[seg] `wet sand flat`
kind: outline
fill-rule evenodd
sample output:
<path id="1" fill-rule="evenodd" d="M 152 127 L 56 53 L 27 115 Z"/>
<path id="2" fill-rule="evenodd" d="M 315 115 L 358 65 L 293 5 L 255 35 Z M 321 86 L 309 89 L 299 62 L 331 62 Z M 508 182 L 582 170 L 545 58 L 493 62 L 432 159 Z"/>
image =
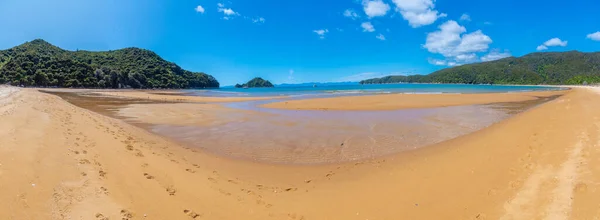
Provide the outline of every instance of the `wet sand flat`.
<path id="1" fill-rule="evenodd" d="M 308 166 L 276 165 L 229 159 L 184 146 L 122 121 L 74 106 L 54 95 L 23 88 L 0 99 L 0 219 L 275 219 L 576 219 L 594 219 L 600 217 L 600 174 L 600 101 L 600 89 L 572 89 L 562 96 L 473 133 L 427 147 L 359 162 Z"/>
<path id="2" fill-rule="evenodd" d="M 530 101 L 484 105 L 460 106 L 439 108 L 386 111 L 340 112 L 318 111 L 292 111 L 263 109 L 251 103 L 241 109 L 215 104 L 189 103 L 149 103 L 144 99 L 126 101 L 109 97 L 69 93 L 63 93 L 70 102 L 83 107 L 105 113 L 110 116 L 121 118 L 145 128 L 155 133 L 195 148 L 221 156 L 265 163 L 304 164 L 314 164 L 335 163 L 371 159 L 438 143 L 476 131 L 536 105 L 552 99 L 552 97 L 534 99 Z"/>

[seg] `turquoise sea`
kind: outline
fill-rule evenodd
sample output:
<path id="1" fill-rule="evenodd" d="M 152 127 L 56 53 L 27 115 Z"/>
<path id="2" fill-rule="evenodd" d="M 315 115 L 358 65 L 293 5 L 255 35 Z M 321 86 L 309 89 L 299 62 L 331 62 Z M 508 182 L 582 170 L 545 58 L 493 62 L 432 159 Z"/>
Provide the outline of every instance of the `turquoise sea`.
<path id="1" fill-rule="evenodd" d="M 386 94 L 395 93 L 485 93 L 508 92 L 536 91 L 551 90 L 557 90 L 562 89 L 557 87 L 537 86 L 522 86 L 500 85 L 473 85 L 451 84 L 385 84 L 361 85 L 357 83 L 348 83 L 346 84 L 313 84 L 283 85 L 272 88 L 251 88 L 247 89 L 233 88 L 207 89 L 209 90 L 189 90 L 191 95 L 225 97 L 241 97 L 264 96 L 322 96 L 355 95 Z"/>

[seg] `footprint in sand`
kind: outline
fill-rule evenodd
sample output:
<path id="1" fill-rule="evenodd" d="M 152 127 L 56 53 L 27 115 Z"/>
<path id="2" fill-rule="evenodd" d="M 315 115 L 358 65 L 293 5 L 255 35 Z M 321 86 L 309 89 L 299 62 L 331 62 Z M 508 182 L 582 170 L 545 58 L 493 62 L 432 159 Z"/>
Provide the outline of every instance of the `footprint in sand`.
<path id="1" fill-rule="evenodd" d="M 190 217 L 194 219 L 199 218 L 197 217 L 201 217 L 201 215 L 191 210 L 189 210 L 185 209 L 187 210 L 182 211 Z"/>
<path id="2" fill-rule="evenodd" d="M 123 209 L 122 211 L 121 209 L 121 213 L 120 211 L 122 218 L 122 220 L 128 220 L 134 217 L 134 214 L 131 212 L 127 210 Z"/>
<path id="3" fill-rule="evenodd" d="M 170 186 L 166 188 L 166 191 L 170 194 L 168 195 L 174 196 L 176 192 L 176 189 L 171 186 Z"/>
<path id="4" fill-rule="evenodd" d="M 144 175 L 146 178 L 147 179 L 154 179 L 154 176 L 151 175 L 147 173 L 144 173 Z"/>
<path id="5" fill-rule="evenodd" d="M 186 168 L 186 171 L 191 173 L 195 173 L 196 171 L 188 168 L 187 170 Z"/>
<path id="6" fill-rule="evenodd" d="M 297 188 L 289 188 L 285 189 L 286 192 L 295 191 L 297 191 Z"/>
<path id="7" fill-rule="evenodd" d="M 101 220 L 108 220 L 108 218 L 103 215 L 104 214 L 98 213 L 95 215 L 96 219 Z"/>
<path id="8" fill-rule="evenodd" d="M 105 177 L 107 173 L 108 172 L 106 172 L 102 170 L 99 171 L 99 176 L 101 177 Z"/>
<path id="9" fill-rule="evenodd" d="M 326 173 L 325 177 L 329 178 L 333 176 L 335 173 L 331 172 L 327 174 Z"/>
<path id="10" fill-rule="evenodd" d="M 104 187 L 100 187 L 100 191 L 105 194 L 108 195 L 108 189 Z"/>

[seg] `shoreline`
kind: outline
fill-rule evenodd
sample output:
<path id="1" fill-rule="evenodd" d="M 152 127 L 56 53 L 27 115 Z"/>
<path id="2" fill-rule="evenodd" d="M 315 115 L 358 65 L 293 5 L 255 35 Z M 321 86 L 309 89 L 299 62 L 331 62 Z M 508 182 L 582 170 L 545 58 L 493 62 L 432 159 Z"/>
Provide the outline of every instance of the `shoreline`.
<path id="1" fill-rule="evenodd" d="M 600 216 L 597 206 L 600 202 L 600 152 L 595 147 L 600 141 L 599 88 L 573 90 L 558 98 L 471 134 L 413 151 L 365 161 L 331 165 L 307 166 L 268 165 L 216 157 L 180 145 L 119 120 L 74 106 L 56 96 L 24 89 L 4 99 L 0 114 L 0 184 L 8 193 L 0 194 L 0 219 L 24 218 L 43 219 L 69 218 L 78 219 L 110 218 L 187 219 L 197 218 L 216 219 L 362 219 L 436 219 L 440 216 L 449 219 L 520 219 L 558 218 L 591 219 Z"/>

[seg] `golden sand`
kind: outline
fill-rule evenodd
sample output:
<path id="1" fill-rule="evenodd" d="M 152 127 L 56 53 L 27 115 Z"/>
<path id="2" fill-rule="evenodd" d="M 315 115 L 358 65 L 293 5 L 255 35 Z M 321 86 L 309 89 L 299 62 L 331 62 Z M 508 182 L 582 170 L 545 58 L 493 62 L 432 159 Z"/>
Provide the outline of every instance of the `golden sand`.
<path id="1" fill-rule="evenodd" d="M 600 217 L 600 149 L 600 89 L 575 89 L 554 100 L 474 133 L 418 150 L 368 161 L 335 165 L 303 166 L 267 165 L 214 157 L 193 149 L 189 149 L 121 121 L 76 107 L 55 96 L 27 89 L 23 89 L 0 100 L 0 219 L 278 219 L 562 219 L 594 219 Z"/>
<path id="2" fill-rule="evenodd" d="M 463 105 L 486 104 L 509 102 L 516 102 L 534 100 L 540 97 L 546 97 L 564 94 L 567 91 L 544 91 L 540 92 L 495 93 L 463 94 L 392 94 L 380 95 L 358 96 L 350 96 L 327 98 L 309 99 L 288 101 L 271 103 L 263 105 L 262 107 L 282 109 L 309 110 L 389 110 L 419 108 L 425 108 L 455 106 Z"/>

